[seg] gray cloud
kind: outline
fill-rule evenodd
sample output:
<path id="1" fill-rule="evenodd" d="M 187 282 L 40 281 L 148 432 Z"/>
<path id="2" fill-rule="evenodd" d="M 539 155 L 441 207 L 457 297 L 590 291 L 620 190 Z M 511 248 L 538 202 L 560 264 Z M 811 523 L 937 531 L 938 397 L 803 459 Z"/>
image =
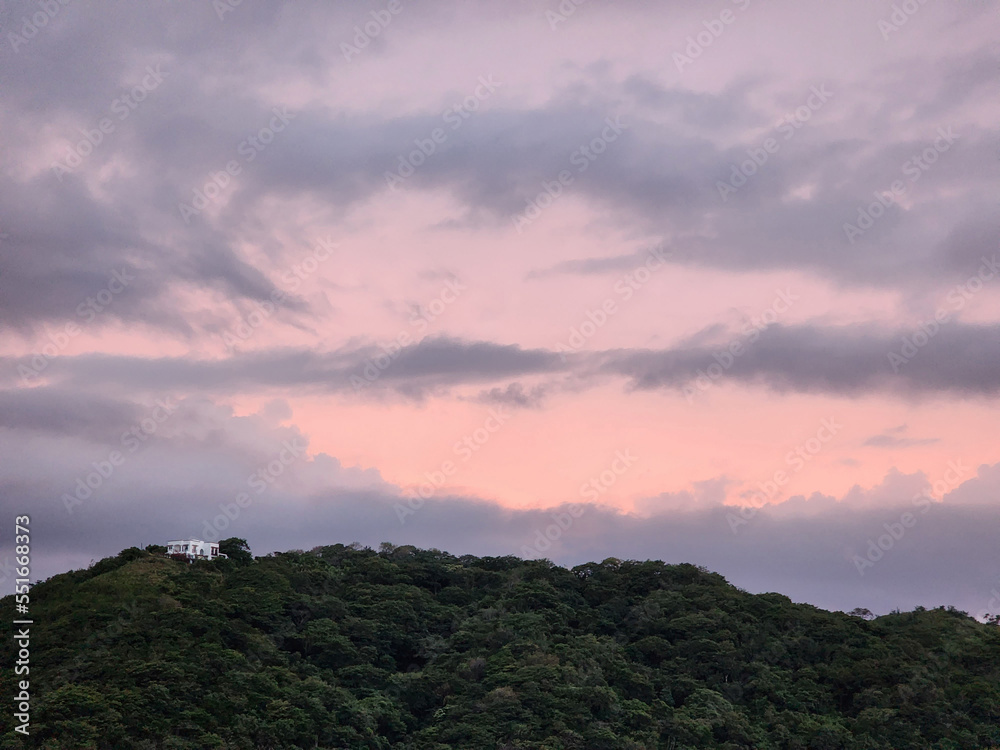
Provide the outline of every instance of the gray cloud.
<path id="1" fill-rule="evenodd" d="M 229 392 L 234 389 L 304 386 L 324 391 L 347 392 L 390 389 L 417 399 L 432 390 L 460 384 L 489 382 L 511 377 L 558 372 L 566 368 L 557 353 L 486 342 L 466 342 L 437 336 L 393 352 L 374 346 L 339 350 L 325 354 L 309 350 L 274 350 L 236 355 L 224 360 L 195 360 L 187 358 L 145 358 L 96 354 L 54 358 L 43 372 L 57 382 L 73 383 L 78 387 L 99 385 L 125 388 L 146 393 L 160 393 L 191 389 L 212 393 Z M 31 367 L 32 357 L 0 362 L 11 376 L 20 366 Z"/>
<path id="2" fill-rule="evenodd" d="M 779 590 L 795 599 L 838 610 L 864 606 L 875 611 L 952 604 L 978 615 L 990 607 L 991 590 L 1000 578 L 1000 566 L 993 552 L 1000 511 L 992 499 L 1000 486 L 1000 465 L 981 467 L 976 475 L 924 511 L 910 502 L 914 492 L 930 486 L 926 476 L 889 475 L 883 485 L 838 499 L 797 497 L 782 505 L 763 508 L 739 522 L 738 509 L 721 505 L 724 478 L 700 483 L 691 490 L 654 499 L 641 517 L 591 504 L 516 511 L 472 497 L 437 495 L 409 514 L 404 496 L 370 470 L 343 466 L 332 457 L 301 452 L 257 491 L 249 480 L 268 471 L 289 441 L 303 448 L 308 444 L 296 431 L 270 423 L 267 416 L 237 417 L 209 405 L 184 401 L 179 412 L 184 418 L 127 458 L 116 472 L 68 512 L 62 499 L 106 452 L 51 436 L 28 444 L 0 430 L 0 448 L 8 458 L 0 484 L 0 508 L 6 515 L 31 511 L 36 575 L 44 577 L 132 545 L 159 543 L 178 536 L 234 535 L 247 538 L 257 553 L 356 540 L 374 546 L 383 541 L 446 549 L 456 554 L 537 556 L 570 565 L 614 556 L 702 564 L 727 576 L 732 583 L 752 591 Z M 918 519 L 874 564 L 858 569 L 854 556 L 868 557 L 870 547 L 906 511 Z M 240 492 L 251 497 L 245 508 L 235 504 Z M 238 439 L 218 440 L 220 434 L 240 435 Z M 65 455 L 54 459 L 57 445 Z"/>
<path id="3" fill-rule="evenodd" d="M 907 431 L 907 427 L 905 424 L 886 430 L 879 434 L 870 437 L 864 441 L 863 445 L 870 447 L 878 447 L 899 448 L 933 444 L 941 441 L 939 438 L 912 438 L 901 435 Z"/>
<path id="4" fill-rule="evenodd" d="M 903 339 L 912 340 L 914 331 L 887 331 L 868 325 L 836 327 L 771 325 L 762 331 L 736 334 L 713 347 L 705 346 L 681 350 L 616 352 L 607 354 L 604 370 L 628 376 L 633 387 L 639 389 L 694 387 L 696 391 L 727 380 L 763 385 L 777 391 L 847 394 L 877 391 L 915 395 L 943 391 L 969 396 L 994 396 L 1000 389 L 1000 326 L 947 323 L 921 348 L 913 346 L 913 355 L 894 369 L 888 354 L 904 352 Z M 731 342 L 743 345 L 736 357 L 726 351 Z"/>
<path id="5" fill-rule="evenodd" d="M 82 437 L 98 441 L 117 440 L 121 432 L 145 416 L 143 407 L 138 404 L 110 399 L 79 391 L 45 387 L 0 391 L 0 429 L 48 433 L 59 435 Z"/>
<path id="6" fill-rule="evenodd" d="M 348 8 L 318 8 L 292 2 L 277 9 L 240 7 L 220 22 L 212 10 L 175 4 L 90 14 L 69 6 L 20 51 L 4 50 L 9 66 L 2 123 L 10 138 L 4 164 L 23 174 L 26 155 L 46 146 L 53 132 L 76 139 L 78 127 L 92 128 L 149 64 L 161 63 L 169 76 L 87 159 L 79 171 L 61 181 L 48 172 L 11 180 L 0 190 L 6 271 L 0 275 L 0 321 L 30 331 L 38 322 L 71 319 L 78 304 L 101 289 L 110 270 L 126 265 L 137 269 L 136 285 L 109 307 L 107 320 L 141 321 L 191 335 L 198 320 L 172 312 L 165 302 L 176 285 L 220 291 L 236 300 L 267 298 L 274 285 L 235 250 L 248 222 L 266 199 L 308 197 L 328 202 L 334 215 L 385 190 L 384 172 L 441 120 L 440 113 L 333 112 L 318 103 L 302 108 L 290 125 L 235 181 L 218 216 L 182 223 L 177 208 L 236 152 L 246 135 L 267 123 L 277 102 L 263 100 L 253 86 L 289 75 L 311 84 L 340 56 L 330 37 L 348 39 L 365 14 Z M 586 68 L 541 106 L 519 109 L 515 99 L 475 115 L 406 183 L 405 190 L 447 190 L 465 205 L 471 217 L 489 217 L 499 228 L 562 169 L 570 168 L 570 153 L 603 130 L 605 117 L 621 113 L 628 128 L 572 187 L 574 193 L 639 230 L 665 234 L 687 263 L 727 269 L 801 269 L 854 285 L 921 286 L 972 272 L 980 256 L 995 251 L 995 215 L 985 197 L 993 178 L 983 154 L 993 151 L 993 134 L 968 120 L 953 121 L 989 84 L 992 55 L 984 46 L 962 55 L 886 68 L 861 83 L 831 81 L 834 98 L 722 208 L 717 186 L 760 140 L 734 142 L 734 136 L 766 126 L 774 117 L 750 95 L 765 81 L 746 76 L 713 95 L 665 86 L 636 71 L 618 81 L 599 68 Z M 848 245 L 841 228 L 873 194 L 901 175 L 902 165 L 936 136 L 936 128 L 955 125 L 960 139 L 936 164 L 906 212 L 894 206 L 856 245 Z M 845 136 L 838 95 L 849 84 L 886 100 L 855 135 Z M 415 2 L 397 19 L 414 33 L 429 33 L 435 21 L 455 22 L 452 14 Z M 908 107 L 916 95 L 918 104 L 909 121 L 920 136 L 884 143 L 894 124 L 888 113 Z M 619 270 L 629 259 L 567 259 L 558 270 L 584 273 Z M 92 177 L 118 160 L 130 163 L 139 178 L 119 172 L 94 191 Z M 774 105 L 795 109 L 810 93 L 810 84 L 785 91 Z M 26 0 L 6 6 L 12 28 L 37 8 Z M 787 201 L 787 192 L 808 182 L 819 186 L 809 200 Z M 388 42 L 377 38 L 365 54 L 377 59 Z M 217 81 L 234 76 L 245 85 L 219 86 Z M 249 37 L 255 55 L 242 55 Z"/>
<path id="7" fill-rule="evenodd" d="M 526 280 L 537 279 L 563 274 L 576 274 L 585 275 L 632 271 L 641 266 L 649 260 L 654 249 L 669 262 L 682 262 L 681 256 L 671 250 L 654 246 L 642 248 L 634 252 L 612 256 L 577 259 L 560 262 L 548 268 L 532 270 L 525 276 Z"/>
<path id="8" fill-rule="evenodd" d="M 419 399 L 466 386 L 479 401 L 538 409 L 557 386 L 581 390 L 616 380 L 638 390 L 699 388 L 699 370 L 722 367 L 720 380 L 785 392 L 848 395 L 995 397 L 1000 386 L 1000 327 L 949 321 L 895 371 L 888 357 L 916 332 L 877 326 L 773 325 L 753 340 L 713 323 L 665 350 L 612 349 L 569 356 L 510 343 L 437 338 L 388 354 L 365 338 L 333 351 L 283 348 L 200 360 L 206 344 L 276 286 L 243 248 L 281 263 L 314 238 L 280 241 L 261 226 L 275 204 L 318 206 L 326 225 L 356 227 L 357 210 L 386 193 L 385 172 L 443 120 L 440 113 L 467 90 L 425 91 L 414 102 L 366 90 L 361 104 L 344 104 L 338 93 L 383 74 L 374 65 L 401 49 L 437 49 L 517 21 L 548 29 L 538 5 L 477 3 L 473 13 L 424 0 L 406 0 L 403 13 L 348 67 L 339 50 L 371 10 L 347 4 L 241 4 L 220 20 L 211 4 L 166 3 L 101 7 L 71 2 L 21 48 L 2 38 L 5 106 L 0 111 L 0 325 L 40 346 L 67 320 L 99 330 L 161 329 L 188 347 L 188 355 L 145 357 L 89 353 L 49 358 L 36 388 L 15 388 L 33 356 L 0 357 L 0 504 L 7 516 L 29 510 L 38 524 L 38 571 L 54 572 L 126 546 L 200 532 L 289 441 L 305 441 L 280 403 L 243 418 L 210 400 L 273 391 Z M 835 286 L 890 289 L 915 307 L 941 297 L 996 254 L 995 135 L 981 113 L 997 72 L 982 8 L 960 2 L 944 17 L 966 48 L 945 54 L 928 49 L 914 34 L 910 57 L 888 62 L 868 48 L 828 80 L 810 80 L 808 68 L 776 76 L 754 59 L 730 61 L 737 73 L 709 92 L 692 90 L 684 79 L 622 66 L 617 57 L 560 60 L 522 90 L 507 80 L 489 106 L 471 118 L 399 189 L 453 201 L 448 217 L 428 216 L 429 228 L 481 227 L 514 238 L 510 217 L 570 163 L 571 154 L 602 131 L 606 117 L 620 114 L 626 130 L 571 186 L 590 222 L 626 238 L 661 237 L 679 265 L 730 271 L 799 271 Z M 592 506 L 546 554 L 567 563 L 625 555 L 704 563 L 754 591 L 775 588 L 823 606 L 875 608 L 953 603 L 975 610 L 1000 579 L 994 554 L 1000 468 L 993 465 L 954 491 L 862 578 L 849 562 L 927 479 L 890 473 L 882 487 L 834 498 L 817 494 L 762 511 L 734 536 L 720 502 L 728 479 L 716 478 L 647 499 L 645 518 Z M 273 482 L 228 532 L 249 537 L 258 552 L 347 540 L 409 542 L 459 552 L 517 554 L 552 522 L 550 511 L 514 511 L 470 497 L 436 497 L 401 527 L 394 509 L 399 493 L 372 468 L 348 467 L 323 454 L 302 458 Z M 60 498 L 120 446 L 120 432 L 148 415 L 151 402 L 165 394 L 189 394 L 182 407 L 84 504 L 68 514 Z M 828 85 L 834 96 L 738 190 L 723 200 L 718 187 L 815 87 Z M 56 176 L 47 163 L 63 156 L 62 139 L 77 143 L 156 64 L 166 79 L 68 175 Z M 569 246 L 527 277 L 626 273 L 642 260 L 642 252 L 586 258 Z M 842 228 L 895 179 L 905 180 L 906 194 L 852 245 Z M 232 158 L 245 167 L 216 205 L 185 222 L 179 211 Z M 290 101 L 300 102 L 287 128 L 248 162 L 239 145 Z M 619 18 L 670 29 L 675 7 L 625 2 L 614 9 Z M 958 140 L 914 183 L 904 166 L 951 126 Z M 291 296 L 277 315 L 303 331 L 318 315 L 308 301 Z M 16 0 L 0 7 L 0 27 L 15 34 L 38 3 Z M 904 447 L 932 441 L 889 430 L 866 440 L 869 447 Z M 605 36 L 596 6 L 585 6 L 570 23 Z M 733 340 L 747 347 L 724 368 L 716 356 Z M 121 292 L 107 292 L 115 273 L 135 276 Z M 87 300 L 113 294 L 98 314 Z M 406 71 L 420 77 L 423 58 Z"/>
<path id="9" fill-rule="evenodd" d="M 520 408 L 536 409 L 540 407 L 545 396 L 549 389 L 545 386 L 537 386 L 527 389 L 519 382 L 511 382 L 505 388 L 495 387 L 480 393 L 477 398 L 480 403 L 503 405 Z"/>
<path id="10" fill-rule="evenodd" d="M 370 345 L 324 353 L 308 350 L 281 349 L 234 355 L 226 359 L 146 358 L 94 354 L 55 358 L 43 373 L 58 385 L 121 387 L 146 393 L 192 389 L 212 393 L 241 389 L 303 386 L 320 391 L 381 394 L 389 390 L 415 399 L 456 386 L 510 381 L 532 375 L 566 374 L 581 388 L 611 377 L 625 377 L 630 390 L 675 389 L 688 396 L 717 384 L 740 382 L 782 392 L 821 393 L 846 395 L 873 392 L 911 397 L 947 392 L 961 397 L 994 396 L 1000 389 L 1000 326 L 945 323 L 921 347 L 903 348 L 919 331 L 890 331 L 869 324 L 835 327 L 770 325 L 763 329 L 746 328 L 738 332 L 712 326 L 675 348 L 660 350 L 616 350 L 576 353 L 565 358 L 553 351 L 437 337 L 393 351 Z M 529 397 L 510 382 L 487 391 L 483 398 L 516 400 Z M 7 371 L 10 383 L 19 367 L 31 367 L 31 357 L 0 359 L 0 371 Z M 731 344 L 741 344 L 736 355 L 730 353 Z M 537 390 L 529 399 L 537 400 L 543 393 Z M 905 361 L 893 360 L 889 355 L 905 356 Z"/>

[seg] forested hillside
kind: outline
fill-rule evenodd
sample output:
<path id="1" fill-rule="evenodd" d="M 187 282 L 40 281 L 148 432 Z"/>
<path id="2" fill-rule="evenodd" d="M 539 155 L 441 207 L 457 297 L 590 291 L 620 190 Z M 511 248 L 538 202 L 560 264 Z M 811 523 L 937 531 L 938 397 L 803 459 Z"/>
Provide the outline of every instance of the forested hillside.
<path id="1" fill-rule="evenodd" d="M 423 749 L 809 748 L 813 750 L 930 748 L 981 750 L 1000 745 L 1000 629 L 947 608 L 886 615 L 871 620 L 793 603 L 779 594 L 750 595 L 731 586 L 720 576 L 693 566 L 610 559 L 566 570 L 544 561 L 450 555 L 439 551 L 384 545 L 379 551 L 339 545 L 253 558 L 228 539 L 229 560 L 188 564 L 134 547 L 85 569 L 54 577 L 32 588 L 32 734 L 26 739 L 11 732 L 9 708 L 4 709 L 2 747 L 59 750 L 322 748 Z M 4 696 L 12 693 L 13 644 L 9 637 L 2 644 Z M 11 596 L 2 611 L 13 620 Z"/>

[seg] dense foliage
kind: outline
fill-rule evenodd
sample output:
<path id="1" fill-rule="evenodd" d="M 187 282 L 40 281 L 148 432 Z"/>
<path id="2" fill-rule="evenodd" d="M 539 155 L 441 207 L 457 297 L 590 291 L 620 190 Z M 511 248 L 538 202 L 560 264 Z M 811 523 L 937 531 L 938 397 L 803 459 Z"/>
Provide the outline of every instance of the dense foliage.
<path id="1" fill-rule="evenodd" d="M 566 570 L 544 561 L 454 555 L 385 544 L 378 550 L 339 545 L 252 558 L 242 540 L 226 540 L 227 560 L 182 563 L 162 556 L 162 548 L 130 549 L 83 570 L 56 576 L 32 588 L 32 734 L 26 739 L 10 732 L 10 710 L 5 708 L 2 747 L 61 750 L 321 748 L 422 749 L 808 748 L 813 750 L 930 748 L 979 750 L 1000 745 L 1000 630 L 952 609 L 921 610 L 869 619 L 796 604 L 778 594 L 750 595 L 731 586 L 720 576 L 692 566 L 610 559 Z M 12 694 L 12 643 L 8 637 L 0 648 L 5 695 Z"/>

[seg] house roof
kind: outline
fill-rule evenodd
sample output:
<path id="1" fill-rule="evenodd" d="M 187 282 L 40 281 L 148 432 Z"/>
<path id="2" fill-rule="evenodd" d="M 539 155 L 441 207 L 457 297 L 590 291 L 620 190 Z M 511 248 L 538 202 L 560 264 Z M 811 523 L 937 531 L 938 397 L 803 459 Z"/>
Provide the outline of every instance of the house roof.
<path id="1" fill-rule="evenodd" d="M 184 543 L 188 543 L 207 544 L 209 543 L 202 540 L 194 539 L 181 539 L 177 540 L 171 540 L 167 542 L 167 544 Z"/>

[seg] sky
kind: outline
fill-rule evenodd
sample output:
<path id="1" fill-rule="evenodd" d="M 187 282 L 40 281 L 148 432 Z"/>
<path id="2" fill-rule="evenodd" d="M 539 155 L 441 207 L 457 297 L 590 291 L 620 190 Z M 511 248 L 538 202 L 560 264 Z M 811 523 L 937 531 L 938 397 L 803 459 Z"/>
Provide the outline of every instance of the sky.
<path id="1" fill-rule="evenodd" d="M 13 590 L 14 517 L 30 516 L 33 579 L 80 567 L 124 549 L 182 538 L 246 538 L 256 554 L 335 543 L 410 544 L 464 554 L 546 558 L 565 566 L 615 557 L 701 564 L 750 592 L 776 591 L 823 608 L 874 611 L 953 605 L 978 617 L 1000 612 L 1000 240 L 996 191 L 1000 170 L 1000 3 L 969 0 L 855 0 L 834 4 L 752 0 L 646 3 L 632 1 L 284 3 L 174 1 L 119 5 L 78 0 L 7 1 L 0 10 L 0 165 L 0 519 L 0 580 Z"/>

